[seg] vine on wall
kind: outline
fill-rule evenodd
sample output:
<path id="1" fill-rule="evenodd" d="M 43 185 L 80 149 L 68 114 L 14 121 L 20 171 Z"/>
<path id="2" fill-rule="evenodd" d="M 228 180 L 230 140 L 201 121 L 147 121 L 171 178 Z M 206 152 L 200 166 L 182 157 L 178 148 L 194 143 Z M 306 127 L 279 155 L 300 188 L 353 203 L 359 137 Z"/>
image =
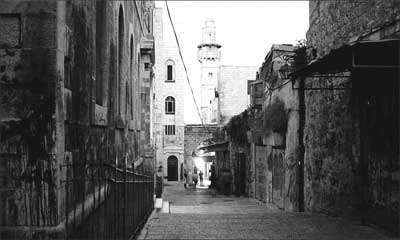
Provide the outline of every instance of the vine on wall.
<path id="1" fill-rule="evenodd" d="M 267 106 L 264 111 L 264 130 L 269 133 L 272 132 L 276 132 L 284 135 L 286 133 L 287 127 L 288 118 L 286 113 L 285 106 L 283 101 L 277 98 L 273 101 L 273 103 Z"/>

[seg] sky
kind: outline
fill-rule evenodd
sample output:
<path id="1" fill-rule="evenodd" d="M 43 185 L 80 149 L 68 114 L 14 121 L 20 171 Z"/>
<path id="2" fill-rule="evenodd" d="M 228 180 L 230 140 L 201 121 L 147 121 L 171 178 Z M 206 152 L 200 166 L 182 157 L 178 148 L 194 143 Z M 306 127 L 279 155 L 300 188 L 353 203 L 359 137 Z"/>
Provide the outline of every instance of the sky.
<path id="1" fill-rule="evenodd" d="M 217 43 L 221 44 L 221 65 L 261 66 L 265 57 L 273 44 L 296 44 L 297 40 L 304 39 L 309 25 L 309 16 L 308 1 L 168 1 L 169 8 L 181 48 L 184 61 L 187 68 L 190 81 L 198 104 L 200 103 L 200 64 L 197 58 L 198 50 L 197 46 L 201 43 L 202 35 L 202 28 L 206 19 L 211 17 L 215 22 Z M 185 124 L 201 123 L 200 122 L 188 83 L 185 83 Z M 156 1 L 156 7 L 163 9 L 163 17 L 164 25 L 170 21 L 166 12 L 165 1 Z"/>

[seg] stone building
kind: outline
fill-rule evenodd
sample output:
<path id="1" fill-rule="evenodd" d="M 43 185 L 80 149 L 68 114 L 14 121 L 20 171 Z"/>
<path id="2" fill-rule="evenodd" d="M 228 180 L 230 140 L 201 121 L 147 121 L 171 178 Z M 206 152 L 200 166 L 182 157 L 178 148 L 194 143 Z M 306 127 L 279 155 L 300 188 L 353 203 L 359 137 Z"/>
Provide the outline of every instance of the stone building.
<path id="1" fill-rule="evenodd" d="M 240 113 L 246 109 L 249 105 L 249 98 L 247 88 L 247 81 L 255 79 L 256 73 L 258 68 L 254 66 L 243 66 L 227 65 L 223 65 L 219 67 L 218 78 L 218 85 L 216 91 L 216 96 L 213 100 L 216 104 L 216 112 L 213 116 L 218 124 L 224 125 L 229 121 L 231 117 Z"/>
<path id="2" fill-rule="evenodd" d="M 164 176 L 170 181 L 176 181 L 182 178 L 182 168 L 184 160 L 184 85 L 186 81 L 184 71 L 183 64 L 180 57 L 178 47 L 174 37 L 172 28 L 167 17 L 163 19 L 163 13 L 161 8 L 155 9 L 154 25 L 155 29 L 154 33 L 155 41 L 156 54 L 155 77 L 153 89 L 153 134 L 155 143 L 157 167 L 162 166 Z"/>
<path id="3" fill-rule="evenodd" d="M 207 19 L 202 30 L 202 42 L 198 47 L 198 59 L 201 64 L 201 74 L 200 78 L 201 90 L 200 88 L 201 102 L 200 107 L 203 124 L 226 124 L 232 116 L 238 114 L 247 108 L 249 101 L 247 91 L 247 81 L 255 78 L 257 67 L 249 66 L 220 65 L 221 55 L 221 45 L 216 42 L 216 28 L 214 20 Z"/>
<path id="4" fill-rule="evenodd" d="M 265 86 L 264 95 L 262 98 L 262 111 L 260 111 L 259 103 L 256 102 L 259 92 L 253 90 L 251 97 L 254 101 L 251 107 L 249 122 L 251 135 L 250 142 L 251 171 L 253 178 L 250 177 L 249 192 L 253 193 L 254 197 L 264 202 L 272 203 L 282 209 L 289 210 L 298 210 L 297 199 L 291 195 L 296 193 L 296 171 L 293 172 L 293 164 L 296 164 L 298 145 L 298 138 L 297 134 L 298 126 L 298 105 L 297 92 L 292 89 L 291 82 L 287 74 L 292 61 L 291 60 L 294 54 L 294 46 L 287 44 L 273 44 L 257 74 L 257 78 L 254 84 L 259 83 L 253 87 Z"/>
<path id="5" fill-rule="evenodd" d="M 400 2 L 395 0 L 385 1 L 369 1 L 356 2 L 330 1 L 310 1 L 310 25 L 307 35 L 307 43 L 310 51 L 308 55 L 313 61 L 304 68 L 293 73 L 295 89 L 298 89 L 300 117 L 299 132 L 304 134 L 304 152 L 299 160 L 304 166 L 300 172 L 304 175 L 303 202 L 305 211 L 324 212 L 345 216 L 355 217 L 363 222 L 377 224 L 399 235 L 400 224 L 399 217 L 399 178 L 400 174 L 399 153 L 399 74 Z"/>
<path id="6" fill-rule="evenodd" d="M 216 110 L 216 105 L 211 102 L 215 97 L 215 93 L 218 87 L 218 75 L 220 63 L 221 55 L 221 50 L 220 52 L 221 45 L 218 44 L 216 40 L 216 28 L 214 20 L 210 19 L 205 20 L 205 25 L 202 29 L 202 43 L 198 45 L 198 59 L 201 64 L 200 77 L 200 98 L 201 96 L 200 104 L 201 118 L 203 124 L 215 124 L 217 119 L 213 115 Z"/>
<path id="7" fill-rule="evenodd" d="M 280 208 L 293 210 L 293 205 L 285 194 L 290 192 L 289 188 L 295 183 L 290 171 L 284 168 L 289 159 L 294 159 L 297 149 L 297 102 L 296 94 L 294 94 L 288 76 L 282 70 L 287 69 L 290 63 L 289 59 L 294 54 L 292 45 L 282 44 L 273 44 L 262 65 L 256 75 L 256 79 L 248 82 L 251 104 L 246 110 L 233 116 L 223 128 L 225 132 L 219 142 L 210 148 L 216 149 L 217 173 L 228 170 L 232 178 L 230 191 L 238 195 L 245 195 L 256 198 L 264 202 L 272 203 Z M 284 179 L 290 179 L 291 183 L 286 183 Z M 274 118 L 274 121 L 266 121 L 270 118 Z"/>
<path id="8" fill-rule="evenodd" d="M 53 235 L 59 233 L 64 235 L 70 220 L 68 213 L 83 201 L 75 215 L 81 220 L 99 206 L 105 185 L 84 181 L 94 170 L 95 166 L 110 166 L 114 169 L 127 169 L 131 171 L 151 173 L 153 169 L 149 129 L 149 98 L 152 66 L 154 59 L 152 13 L 155 4 L 150 1 L 13 1 L 0 1 L 0 119 L 0 176 L 1 180 L 0 215 L 0 230 L 3 237 L 39 237 L 35 234 Z M 94 201 L 86 202 L 86 196 L 93 190 L 96 194 Z"/>

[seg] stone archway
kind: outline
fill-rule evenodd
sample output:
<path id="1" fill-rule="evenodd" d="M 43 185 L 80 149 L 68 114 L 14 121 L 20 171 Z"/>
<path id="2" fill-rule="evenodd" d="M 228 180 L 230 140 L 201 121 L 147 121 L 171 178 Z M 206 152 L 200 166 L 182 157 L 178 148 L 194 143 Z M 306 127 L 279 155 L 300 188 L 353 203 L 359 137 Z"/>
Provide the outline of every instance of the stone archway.
<path id="1" fill-rule="evenodd" d="M 185 168 L 189 171 L 193 171 L 192 165 L 194 164 L 193 159 L 197 152 L 199 147 L 201 147 L 203 142 L 213 138 L 213 135 L 216 131 L 218 127 L 217 125 L 208 125 L 194 124 L 185 125 L 184 136 L 184 162 Z"/>
<path id="2" fill-rule="evenodd" d="M 178 158 L 172 155 L 168 157 L 167 162 L 167 175 L 168 181 L 178 181 Z"/>

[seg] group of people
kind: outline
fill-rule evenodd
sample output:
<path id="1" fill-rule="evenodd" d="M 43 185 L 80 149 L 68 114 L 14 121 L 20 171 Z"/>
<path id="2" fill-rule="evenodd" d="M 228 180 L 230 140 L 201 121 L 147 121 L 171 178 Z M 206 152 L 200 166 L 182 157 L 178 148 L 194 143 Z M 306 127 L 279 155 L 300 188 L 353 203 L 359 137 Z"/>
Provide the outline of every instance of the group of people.
<path id="1" fill-rule="evenodd" d="M 197 185 L 199 180 L 200 180 L 200 186 L 203 186 L 203 175 L 204 175 L 202 171 L 200 170 L 198 174 L 198 172 L 196 166 L 193 171 L 194 172 L 187 172 L 186 168 L 184 171 L 184 179 L 185 177 L 184 187 L 186 188 L 189 186 L 193 186 L 195 189 Z"/>

